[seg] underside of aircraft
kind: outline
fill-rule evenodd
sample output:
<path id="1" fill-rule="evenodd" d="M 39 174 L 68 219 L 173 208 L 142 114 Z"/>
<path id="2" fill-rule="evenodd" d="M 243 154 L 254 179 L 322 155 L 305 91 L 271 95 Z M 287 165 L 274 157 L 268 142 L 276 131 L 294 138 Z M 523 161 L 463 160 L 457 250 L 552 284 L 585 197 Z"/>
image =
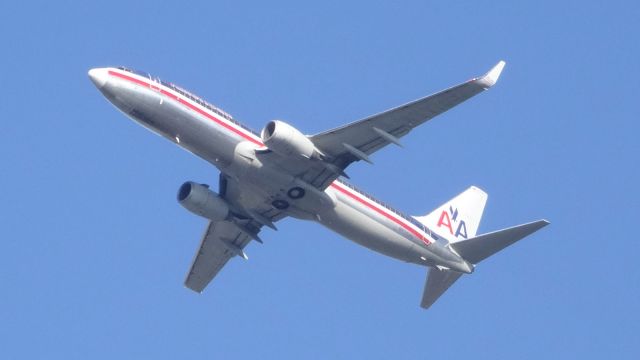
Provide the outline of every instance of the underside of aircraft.
<path id="1" fill-rule="evenodd" d="M 393 258 L 427 267 L 428 271 L 421 306 L 428 309 L 461 275 L 472 273 L 476 265 L 490 256 L 547 225 L 546 219 L 476 236 L 488 195 L 474 185 L 425 216 L 409 216 L 374 198 L 347 182 L 347 166 L 360 160 L 372 164 L 371 155 L 389 144 L 401 145 L 400 139 L 421 124 L 495 85 L 505 65 L 502 60 L 486 74 L 437 93 L 343 126 L 313 135 L 305 135 L 290 124 L 277 120 L 268 122 L 259 134 L 250 130 L 224 111 L 182 88 L 145 73 L 124 68 L 97 68 L 89 71 L 89 77 L 108 100 L 126 115 L 139 124 L 209 162 L 220 170 L 219 188 L 216 193 L 205 184 L 189 181 L 180 186 L 177 197 L 180 205 L 209 221 L 185 281 L 186 287 L 201 293 L 230 259 L 237 256 L 248 260 L 245 249 L 251 241 L 264 243 L 260 233 L 264 226 L 275 230 L 277 221 L 289 216 L 300 219 L 315 221 L 365 247 Z"/>

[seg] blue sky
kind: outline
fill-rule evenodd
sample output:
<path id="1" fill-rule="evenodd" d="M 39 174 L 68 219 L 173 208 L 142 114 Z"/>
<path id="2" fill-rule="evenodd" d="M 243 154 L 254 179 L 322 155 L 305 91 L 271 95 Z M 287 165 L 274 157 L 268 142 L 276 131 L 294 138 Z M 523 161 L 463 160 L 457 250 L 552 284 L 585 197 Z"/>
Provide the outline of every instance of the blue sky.
<path id="1" fill-rule="evenodd" d="M 640 210 L 638 157 L 640 8 L 635 2 L 611 1 L 463 2 L 406 1 L 402 2 L 285 1 L 167 2 L 3 2 L 0 6 L 0 37 L 3 45 L 0 95 L 2 187 L 0 242 L 0 358 L 92 359 L 133 358 L 401 358 L 520 358 L 638 359 L 640 310 L 637 226 Z M 481 264 L 473 275 L 464 277 L 427 313 L 418 307 L 426 270 L 374 254 L 313 223 L 285 219 L 277 233 L 266 229 L 264 245 L 248 245 L 249 262 L 234 258 L 202 296 L 183 289 L 182 282 L 206 222 L 182 209 L 175 201 L 175 191 L 185 179 L 217 184 L 218 170 L 129 121 L 104 100 L 85 75 L 90 67 L 121 65 L 142 69 L 194 91 L 256 130 L 272 119 L 282 119 L 311 134 L 367 116 L 482 74 L 501 58 L 508 62 L 498 86 L 421 127 L 404 140 L 405 148 L 389 148 L 373 156 L 376 165 L 357 164 L 348 170 L 355 184 L 410 214 L 421 215 L 473 184 L 490 193 L 480 230 L 485 232 L 540 218 L 550 219 L 552 225 Z"/>

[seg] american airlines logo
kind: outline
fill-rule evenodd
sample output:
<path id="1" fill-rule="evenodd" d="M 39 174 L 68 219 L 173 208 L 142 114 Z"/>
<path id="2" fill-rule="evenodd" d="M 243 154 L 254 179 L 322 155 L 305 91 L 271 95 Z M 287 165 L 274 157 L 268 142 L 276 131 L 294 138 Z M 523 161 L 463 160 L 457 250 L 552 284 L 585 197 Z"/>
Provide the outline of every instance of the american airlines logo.
<path id="1" fill-rule="evenodd" d="M 443 210 L 440 216 L 437 226 L 440 227 L 444 227 L 448 229 L 451 235 L 454 235 L 457 239 L 457 237 L 461 237 L 467 240 L 467 231 L 465 221 L 463 220 L 458 221 L 458 217 L 459 213 L 457 208 L 454 209 L 451 205 L 449 211 Z M 454 227 L 456 228 L 455 233 L 454 232 Z"/>

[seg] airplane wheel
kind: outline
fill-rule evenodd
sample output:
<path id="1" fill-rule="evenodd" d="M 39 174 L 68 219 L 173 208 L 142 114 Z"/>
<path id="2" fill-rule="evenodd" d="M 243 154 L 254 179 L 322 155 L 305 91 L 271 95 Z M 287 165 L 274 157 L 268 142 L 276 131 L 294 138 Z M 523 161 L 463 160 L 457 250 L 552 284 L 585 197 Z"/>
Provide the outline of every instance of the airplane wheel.
<path id="1" fill-rule="evenodd" d="M 287 201 L 281 200 L 274 200 L 272 203 L 272 204 L 276 209 L 283 210 L 289 207 L 289 203 Z"/>
<path id="2" fill-rule="evenodd" d="M 305 194 L 305 190 L 299 187 L 292 187 L 287 193 L 288 196 L 293 199 L 298 199 L 302 198 Z"/>

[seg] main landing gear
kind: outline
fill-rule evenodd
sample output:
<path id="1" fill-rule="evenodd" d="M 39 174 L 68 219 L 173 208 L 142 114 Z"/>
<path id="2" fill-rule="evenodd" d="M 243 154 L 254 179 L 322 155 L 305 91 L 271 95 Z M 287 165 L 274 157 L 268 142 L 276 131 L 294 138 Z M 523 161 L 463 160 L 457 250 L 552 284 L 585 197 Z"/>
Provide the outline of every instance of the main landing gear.
<path id="1" fill-rule="evenodd" d="M 293 187 L 287 191 L 287 196 L 290 198 L 295 200 L 303 198 L 305 195 L 305 191 L 303 188 L 299 187 Z M 286 200 L 277 199 L 272 202 L 272 206 L 277 209 L 281 210 L 285 210 L 286 209 L 290 206 L 289 202 L 285 201 Z"/>

